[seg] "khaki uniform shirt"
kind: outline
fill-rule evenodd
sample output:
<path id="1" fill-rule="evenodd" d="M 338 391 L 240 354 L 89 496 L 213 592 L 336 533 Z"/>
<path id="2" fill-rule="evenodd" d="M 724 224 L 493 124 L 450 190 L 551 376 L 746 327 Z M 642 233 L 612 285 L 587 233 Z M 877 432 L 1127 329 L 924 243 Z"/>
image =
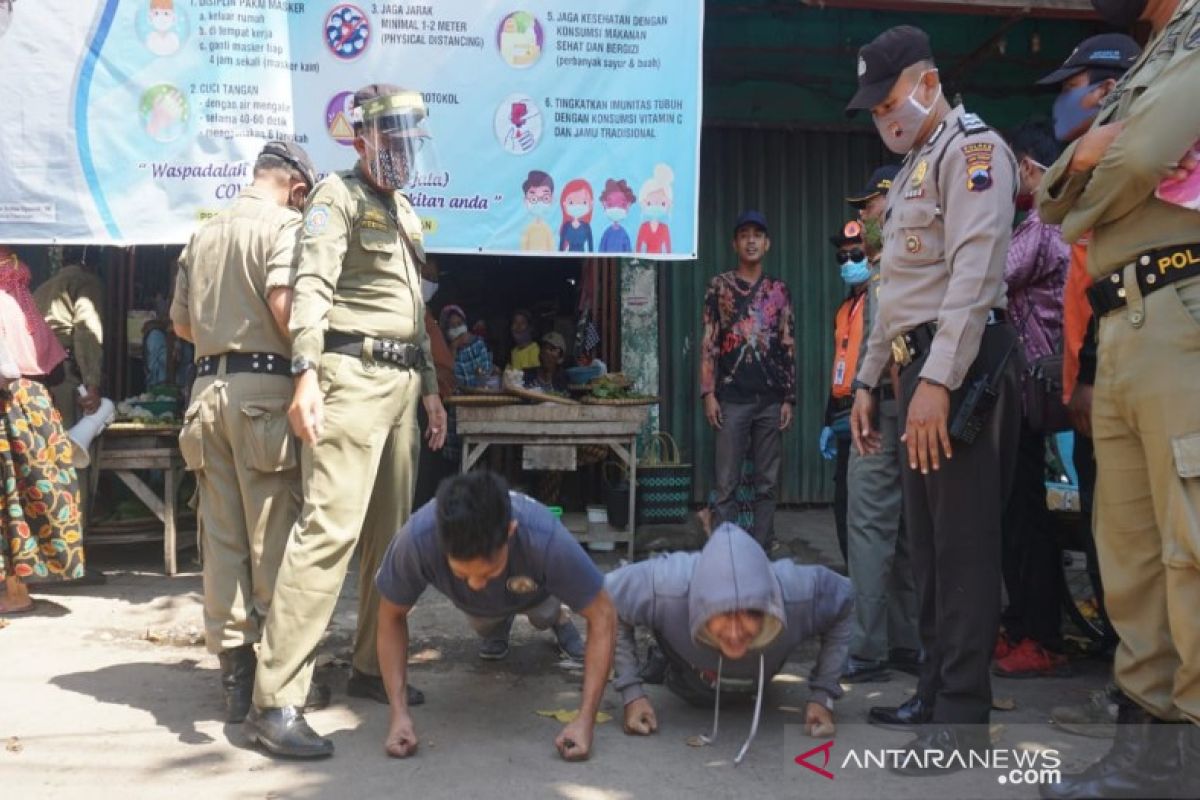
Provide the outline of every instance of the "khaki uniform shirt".
<path id="1" fill-rule="evenodd" d="M 421 293 L 419 266 L 425 259 L 420 219 L 402 192 L 383 196 L 366 184 L 358 167 L 353 170 L 330 174 L 316 186 L 309 200 L 300 239 L 297 277 L 290 325 L 294 355 L 316 363 L 324 349 L 324 333 L 328 330 L 397 340 L 419 345 L 425 353 L 425 366 L 421 372 L 423 396 L 438 394 L 435 366 L 424 322 L 425 307 Z"/>
<path id="2" fill-rule="evenodd" d="M 1114 273 L 1146 251 L 1200 242 L 1200 215 L 1195 211 L 1155 198 L 1155 189 L 1200 138 L 1200 0 L 1184 0 L 1166 28 L 1145 49 L 1142 55 L 1106 99 L 1092 127 L 1123 120 L 1125 127 L 1092 171 L 1071 175 L 1068 168 L 1078 143 L 1071 144 L 1043 178 L 1038 198 L 1038 211 L 1044 222 L 1061 224 L 1063 239 L 1073 243 L 1092 230 L 1087 270 L 1096 281 Z"/>
<path id="3" fill-rule="evenodd" d="M 291 287 L 295 276 L 295 254 L 302 216 L 293 209 L 282 206 L 253 186 L 244 189 L 231 206 L 206 222 L 194 233 L 180 257 L 175 290 L 170 313 L 172 321 L 191 328 L 197 357 L 220 355 L 227 352 L 255 352 L 274 353 L 290 359 L 290 344 L 280 331 L 266 301 L 271 289 Z"/>
<path id="4" fill-rule="evenodd" d="M 957 390 L 976 357 L 990 309 L 1006 309 L 1006 292 L 1003 277 L 1014 212 L 1016 161 L 1002 138 L 959 106 L 949 113 L 924 145 L 909 154 L 891 186 L 885 218 L 881 284 L 878 312 L 858 381 L 872 388 L 878 385 L 891 353 L 890 340 L 925 323 L 935 322 L 938 328 L 920 377 Z"/>
<path id="5" fill-rule="evenodd" d="M 37 289 L 33 295 L 39 310 L 63 347 L 70 350 L 79 370 L 84 385 L 100 387 L 103 362 L 103 325 L 100 311 L 103 306 L 103 287 L 98 277 L 86 271 L 79 265 L 68 265 L 59 270 Z"/>

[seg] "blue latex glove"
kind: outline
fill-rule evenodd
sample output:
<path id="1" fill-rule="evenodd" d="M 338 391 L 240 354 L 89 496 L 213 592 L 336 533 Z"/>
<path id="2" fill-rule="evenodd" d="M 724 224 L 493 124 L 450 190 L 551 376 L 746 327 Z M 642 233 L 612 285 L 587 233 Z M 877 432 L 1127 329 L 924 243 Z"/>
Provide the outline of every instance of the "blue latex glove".
<path id="1" fill-rule="evenodd" d="M 833 460 L 836 458 L 838 446 L 836 436 L 832 427 L 827 426 L 822 429 L 820 436 L 819 443 L 820 453 L 825 460 Z"/>

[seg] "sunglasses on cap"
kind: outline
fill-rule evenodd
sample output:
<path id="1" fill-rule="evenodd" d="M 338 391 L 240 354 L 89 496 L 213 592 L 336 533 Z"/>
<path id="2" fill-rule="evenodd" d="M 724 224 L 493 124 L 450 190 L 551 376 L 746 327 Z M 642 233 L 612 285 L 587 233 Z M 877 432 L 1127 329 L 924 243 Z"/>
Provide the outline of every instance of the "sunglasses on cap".
<path id="1" fill-rule="evenodd" d="M 836 260 L 839 265 L 845 264 L 849 261 L 862 261 L 865 257 L 864 251 L 860 248 L 855 247 L 848 251 L 839 251 L 836 255 Z"/>

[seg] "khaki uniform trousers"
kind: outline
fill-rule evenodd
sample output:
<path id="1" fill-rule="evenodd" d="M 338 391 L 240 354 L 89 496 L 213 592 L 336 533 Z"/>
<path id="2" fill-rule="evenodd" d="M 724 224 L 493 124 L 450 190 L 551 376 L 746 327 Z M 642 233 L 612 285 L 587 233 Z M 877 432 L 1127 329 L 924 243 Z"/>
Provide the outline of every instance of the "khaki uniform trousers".
<path id="1" fill-rule="evenodd" d="M 253 702 L 261 708 L 302 706 L 308 693 L 318 644 L 331 618 L 355 547 L 361 538 L 360 616 L 364 607 L 375 609 L 360 621 L 360 642 L 356 643 L 355 664 L 374 661 L 374 674 L 379 672 L 374 651 L 374 616 L 378 601 L 373 578 L 391 537 L 406 522 L 410 512 L 419 442 L 417 411 L 421 390 L 419 373 L 329 352 L 320 359 L 318 378 L 324 399 L 324 431 L 315 446 L 303 448 L 301 456 L 304 502 L 301 514 L 289 537 L 261 647 Z"/>
<path id="2" fill-rule="evenodd" d="M 898 405 L 894 399 L 881 400 L 877 398 L 879 432 L 882 438 L 882 452 L 863 456 L 851 445 L 847 472 L 848 494 L 848 572 L 855 590 L 855 621 L 849 654 L 863 660 L 881 661 L 889 658 L 889 651 L 897 648 L 919 650 L 921 645 L 918 627 L 919 605 L 905 533 L 902 528 L 903 501 L 902 497 Z"/>
<path id="3" fill-rule="evenodd" d="M 1127 306 L 1106 315 L 1100 322 L 1097 377 L 1094 390 L 1093 431 L 1098 466 L 1094 527 L 1107 611 L 1121 639 L 1115 661 L 1115 679 L 1124 692 L 1153 715 L 1164 720 L 1200 722 L 1200 507 L 1200 330 L 1200 278 L 1165 286 L 1143 298 L 1128 266 L 1125 276 Z"/>
<path id="4" fill-rule="evenodd" d="M 300 481 L 296 442 L 289 428 L 286 413 L 292 394 L 292 380 L 285 376 L 242 373 L 223 375 L 223 363 L 217 375 L 197 378 L 180 437 L 181 453 L 189 469 L 195 472 L 199 494 L 198 519 L 203 549 L 204 615 L 207 646 L 214 653 L 259 641 L 272 599 L 277 574 L 287 538 L 300 510 Z"/>

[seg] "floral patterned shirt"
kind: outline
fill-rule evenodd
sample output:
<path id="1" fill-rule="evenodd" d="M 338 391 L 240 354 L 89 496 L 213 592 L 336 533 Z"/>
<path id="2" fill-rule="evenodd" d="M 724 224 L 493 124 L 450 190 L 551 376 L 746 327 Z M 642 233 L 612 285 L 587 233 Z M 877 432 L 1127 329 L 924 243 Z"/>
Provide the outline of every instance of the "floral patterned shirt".
<path id="1" fill-rule="evenodd" d="M 795 404 L 796 380 L 794 318 L 790 293 L 784 281 L 764 276 L 752 284 L 740 278 L 734 270 L 713 277 L 704 300 L 700 383 L 702 396 L 714 392 L 720 401 L 749 402 L 761 395 L 772 395 L 787 403 Z"/>

